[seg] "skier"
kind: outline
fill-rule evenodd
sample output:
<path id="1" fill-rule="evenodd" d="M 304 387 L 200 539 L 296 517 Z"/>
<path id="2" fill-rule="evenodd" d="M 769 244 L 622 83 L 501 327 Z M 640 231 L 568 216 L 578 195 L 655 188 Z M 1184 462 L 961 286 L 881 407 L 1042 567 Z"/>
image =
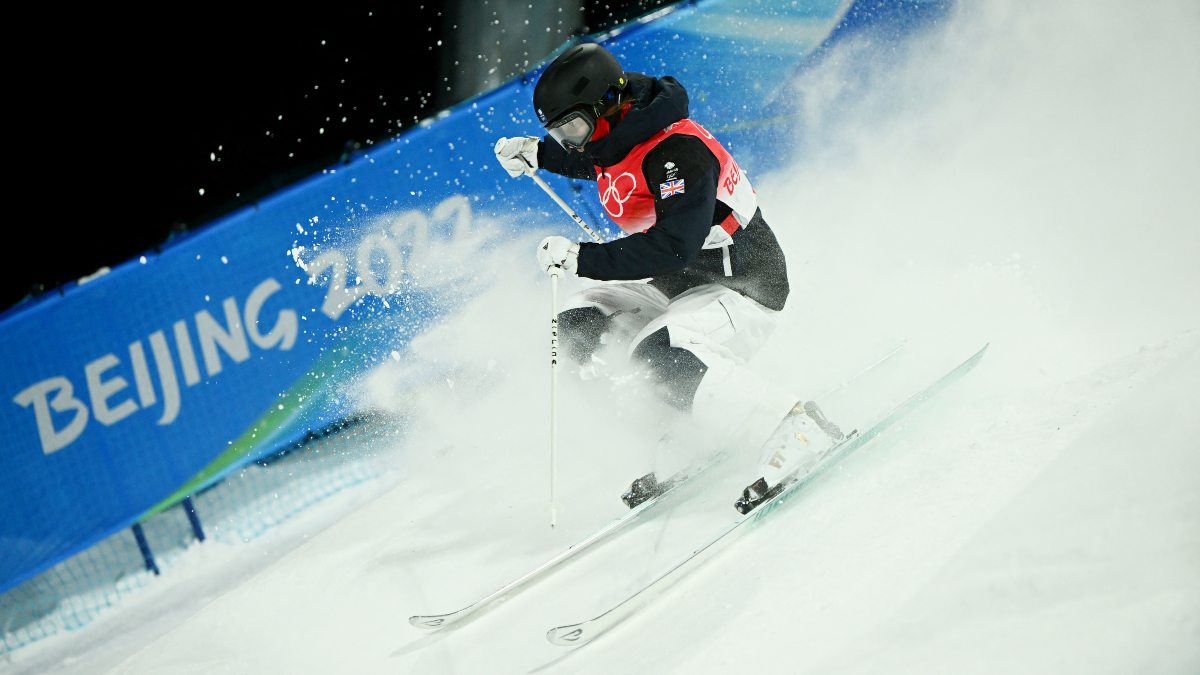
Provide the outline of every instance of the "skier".
<path id="1" fill-rule="evenodd" d="M 563 351 L 587 373 L 602 365 L 601 345 L 622 345 L 628 357 L 647 366 L 666 402 L 727 433 L 726 439 L 763 444 L 758 473 L 736 504 L 740 511 L 772 496 L 787 472 L 813 464 L 844 435 L 810 402 L 803 402 L 761 379 L 743 365 L 766 341 L 789 294 L 784 254 L 758 208 L 755 190 L 733 157 L 708 131 L 688 117 L 688 95 L 677 79 L 624 72 L 616 57 L 597 44 L 580 44 L 569 49 L 550 64 L 536 83 L 532 101 L 547 136 L 500 138 L 494 148 L 499 162 L 514 178 L 541 168 L 567 177 L 595 180 L 604 210 L 628 236 L 601 244 L 548 236 L 539 243 L 536 256 L 543 270 L 558 268 L 590 279 L 628 282 L 598 285 L 569 297 L 557 319 Z"/>

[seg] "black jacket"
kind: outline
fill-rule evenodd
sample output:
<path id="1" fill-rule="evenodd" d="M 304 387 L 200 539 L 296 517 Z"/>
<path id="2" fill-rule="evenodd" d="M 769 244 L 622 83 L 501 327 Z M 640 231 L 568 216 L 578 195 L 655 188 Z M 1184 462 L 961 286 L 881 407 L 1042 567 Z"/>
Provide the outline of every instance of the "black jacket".
<path id="1" fill-rule="evenodd" d="M 788 290 L 784 257 L 773 234 L 758 211 L 748 226 L 735 232 L 730 250 L 733 276 L 726 276 L 722 250 L 702 248 L 712 226 L 722 222 L 730 213 L 729 207 L 716 199 L 721 163 L 699 138 L 678 133 L 661 140 L 642 160 L 642 173 L 648 185 L 659 185 L 665 178 L 665 165 L 669 160 L 688 187 L 685 193 L 664 199 L 654 194 L 655 224 L 646 231 L 601 244 L 581 243 L 578 264 L 578 275 L 600 280 L 631 280 L 652 277 L 652 283 L 670 297 L 701 284 L 720 283 L 745 294 L 772 309 L 782 309 Z M 632 109 L 602 138 L 588 144 L 584 152 L 568 152 L 547 135 L 539 145 L 539 167 L 572 178 L 596 180 L 596 167 L 606 168 L 618 164 L 631 150 L 666 127 L 688 116 L 688 97 L 685 89 L 672 77 L 655 78 L 637 73 L 627 73 L 629 92 L 635 100 Z"/>

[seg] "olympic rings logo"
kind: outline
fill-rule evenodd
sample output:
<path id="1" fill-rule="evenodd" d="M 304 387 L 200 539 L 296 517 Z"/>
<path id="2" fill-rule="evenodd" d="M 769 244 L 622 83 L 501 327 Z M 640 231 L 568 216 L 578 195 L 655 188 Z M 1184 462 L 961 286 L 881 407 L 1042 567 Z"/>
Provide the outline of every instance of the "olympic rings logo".
<path id="1" fill-rule="evenodd" d="M 598 185 L 601 201 L 608 213 L 615 218 L 622 217 L 624 210 L 624 204 L 630 197 L 638 185 L 635 175 L 625 172 L 614 178 L 605 173 L 601 175 L 600 179 L 607 179 L 608 183 L 606 187 L 600 187 L 598 179 Z M 629 189 L 621 190 L 622 185 L 627 185 Z M 629 179 L 623 183 L 622 183 L 622 179 Z"/>

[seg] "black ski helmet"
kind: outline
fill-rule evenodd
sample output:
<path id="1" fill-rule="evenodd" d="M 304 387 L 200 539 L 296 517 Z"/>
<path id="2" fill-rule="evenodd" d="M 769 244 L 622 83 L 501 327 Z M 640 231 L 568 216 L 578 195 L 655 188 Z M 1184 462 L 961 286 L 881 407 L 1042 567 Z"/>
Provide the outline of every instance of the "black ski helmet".
<path id="1" fill-rule="evenodd" d="M 615 57 L 600 45 L 592 43 L 585 43 L 570 48 L 554 60 L 541 75 L 534 89 L 533 102 L 540 122 L 546 127 L 564 114 L 578 107 L 594 105 L 604 99 L 610 89 L 622 90 L 625 85 L 624 71 Z"/>

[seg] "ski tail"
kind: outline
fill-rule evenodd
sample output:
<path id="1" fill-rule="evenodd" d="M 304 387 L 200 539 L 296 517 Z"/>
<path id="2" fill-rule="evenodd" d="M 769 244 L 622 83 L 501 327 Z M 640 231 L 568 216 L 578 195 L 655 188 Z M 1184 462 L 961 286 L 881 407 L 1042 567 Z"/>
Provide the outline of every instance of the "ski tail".
<path id="1" fill-rule="evenodd" d="M 443 614 L 410 616 L 409 623 L 415 627 L 428 630 L 435 630 L 461 623 L 500 603 L 510 595 L 546 576 L 555 569 L 569 560 L 575 558 L 596 544 L 613 536 L 640 517 L 681 490 L 684 485 L 713 468 L 727 457 L 727 453 L 718 452 L 677 472 L 658 484 L 660 489 L 653 495 L 641 501 L 619 517 L 539 566 L 471 604 L 456 611 Z"/>

